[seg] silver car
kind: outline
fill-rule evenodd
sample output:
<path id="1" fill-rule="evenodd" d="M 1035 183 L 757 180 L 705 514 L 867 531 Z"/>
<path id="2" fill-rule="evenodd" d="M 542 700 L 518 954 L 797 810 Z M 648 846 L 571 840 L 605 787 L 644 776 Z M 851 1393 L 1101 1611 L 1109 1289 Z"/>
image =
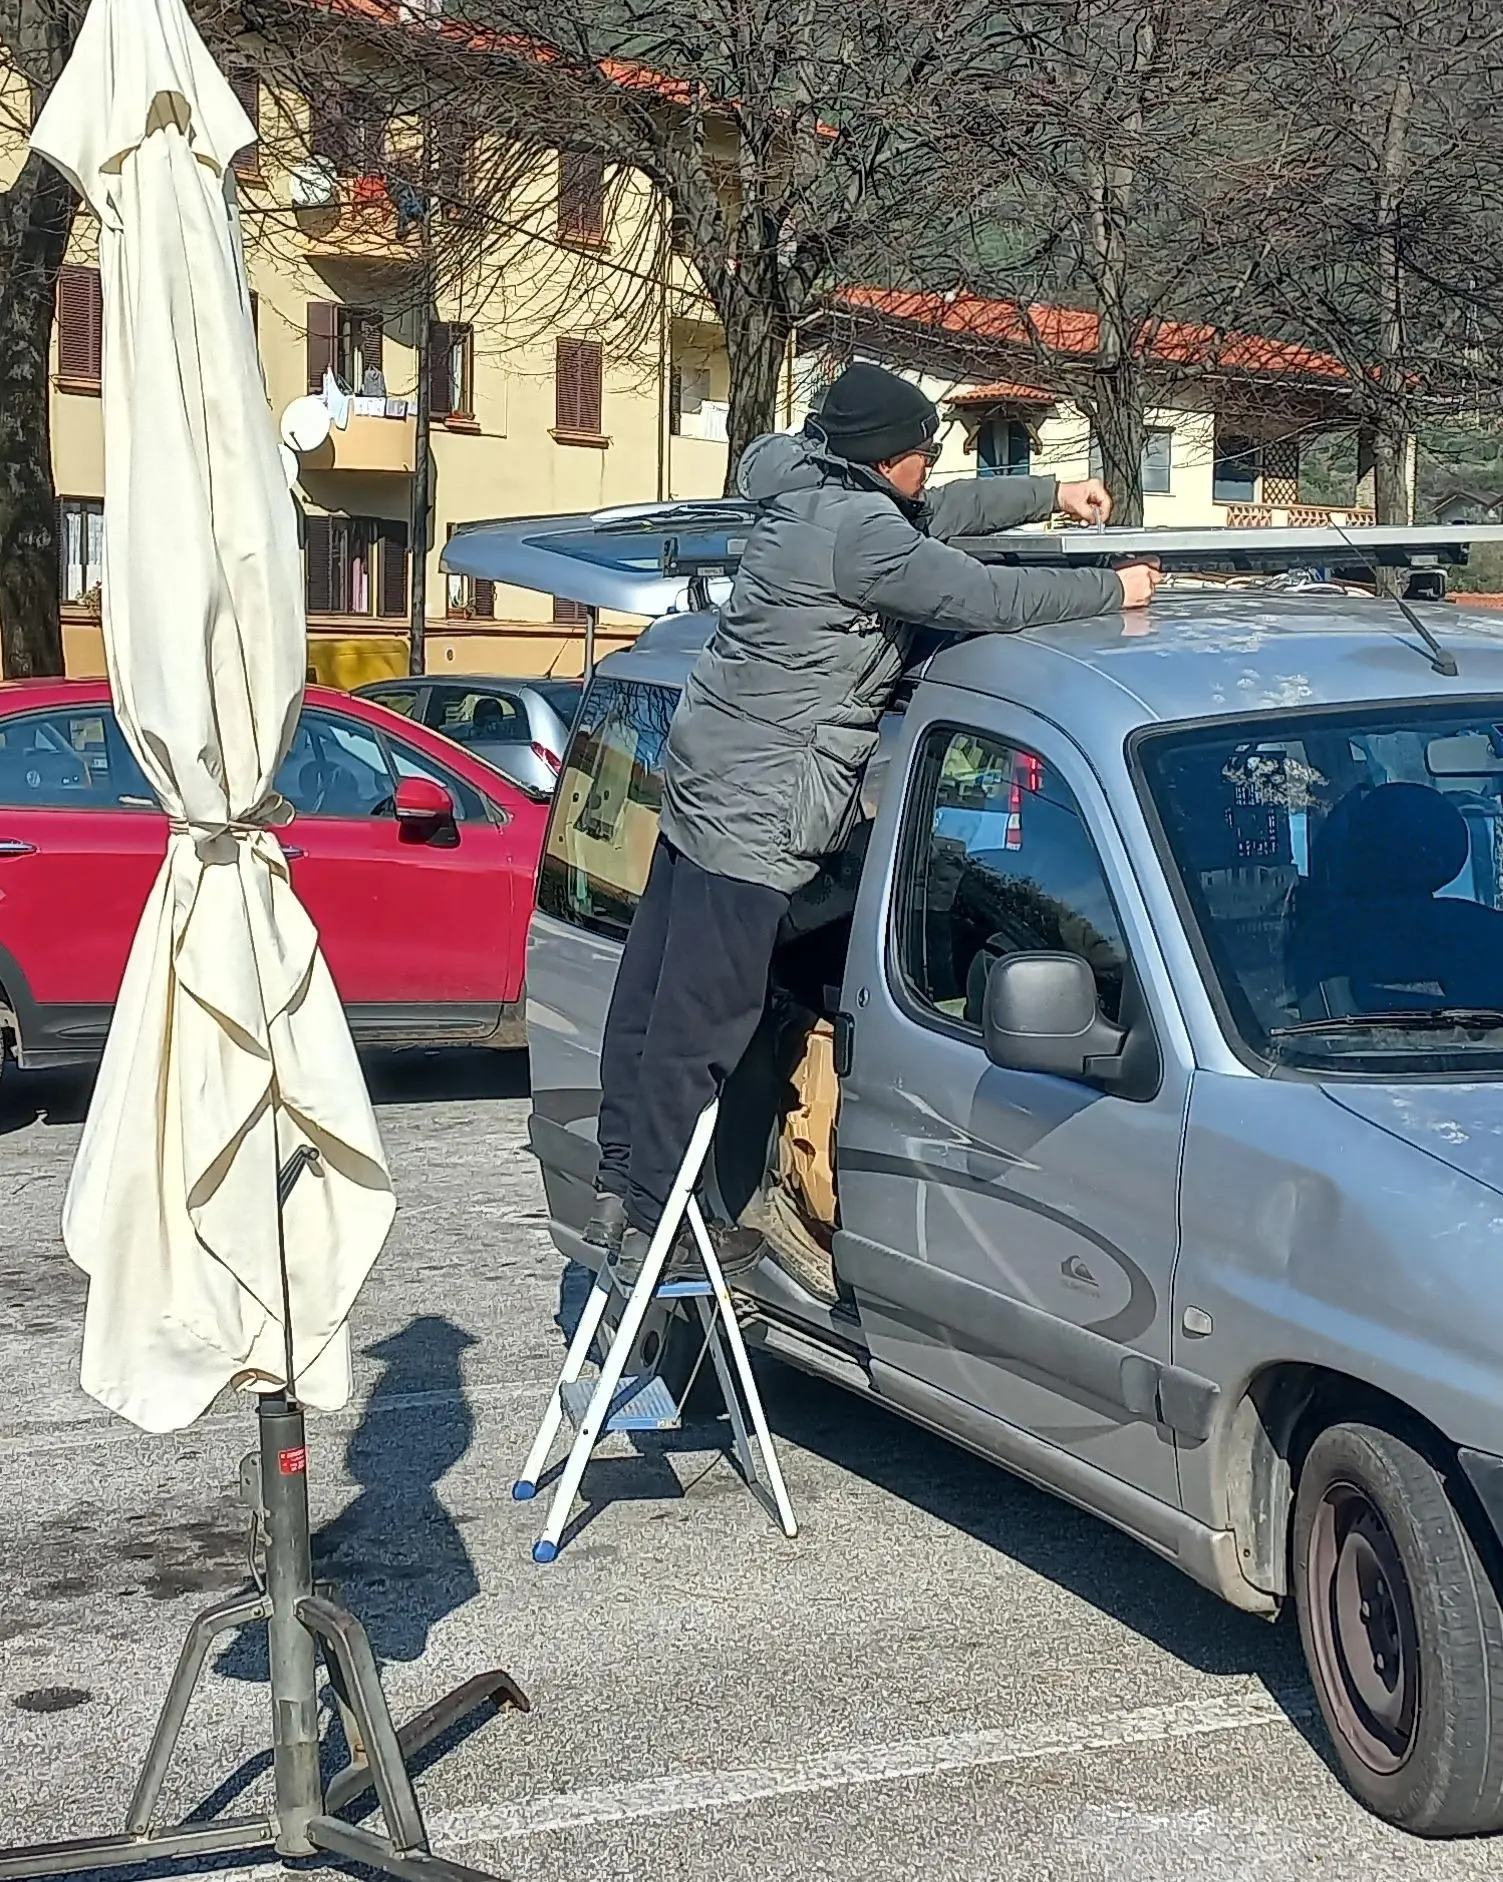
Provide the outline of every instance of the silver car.
<path id="1" fill-rule="evenodd" d="M 447 675 L 422 679 L 394 679 L 369 683 L 355 692 L 430 727 L 463 745 L 530 794 L 542 800 L 552 795 L 584 685 L 582 680 L 524 679 Z"/>
<path id="2" fill-rule="evenodd" d="M 911 676 L 868 777 L 870 822 L 790 912 L 761 1032 L 725 1091 L 709 1206 L 720 1227 L 760 1230 L 765 1257 L 744 1288 L 749 1335 L 767 1352 L 915 1421 L 1098 1513 L 1240 1609 L 1271 1618 L 1292 1603 L 1339 1766 L 1356 1795 L 1387 1821 L 1433 1836 L 1503 1827 L 1503 622 L 1451 606 L 1418 608 L 1287 583 L 1166 593 L 1150 612 L 937 646 Z M 712 623 L 710 549 L 697 561 L 678 512 L 655 560 L 634 522 L 619 573 L 684 571 L 700 592 L 597 671 L 581 710 L 546 837 L 527 967 L 533 1122 L 557 1246 L 579 1262 L 595 1167 L 598 1053 L 616 962 L 655 840 L 665 738 L 680 686 Z M 567 548 L 546 586 L 568 594 Z"/>

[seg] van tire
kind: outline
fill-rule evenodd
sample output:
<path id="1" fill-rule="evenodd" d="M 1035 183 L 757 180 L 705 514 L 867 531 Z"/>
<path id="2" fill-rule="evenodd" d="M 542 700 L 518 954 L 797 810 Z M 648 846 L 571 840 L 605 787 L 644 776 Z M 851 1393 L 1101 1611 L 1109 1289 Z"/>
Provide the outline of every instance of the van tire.
<path id="1" fill-rule="evenodd" d="M 1310 1445 L 1300 1472 L 1293 1528 L 1293 1578 L 1302 1644 L 1340 1772 L 1352 1792 L 1377 1816 L 1416 1835 L 1436 1837 L 1482 1834 L 1503 1828 L 1503 1612 L 1496 1587 L 1435 1461 L 1387 1428 L 1353 1421 L 1327 1426 Z"/>

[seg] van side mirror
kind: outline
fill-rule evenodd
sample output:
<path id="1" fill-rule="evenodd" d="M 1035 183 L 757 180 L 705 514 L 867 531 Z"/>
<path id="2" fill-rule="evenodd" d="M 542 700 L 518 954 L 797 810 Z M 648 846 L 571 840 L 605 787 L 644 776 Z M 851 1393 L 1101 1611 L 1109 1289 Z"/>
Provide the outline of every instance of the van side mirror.
<path id="1" fill-rule="evenodd" d="M 984 1048 L 991 1062 L 1002 1069 L 1044 1073 L 1073 1080 L 1109 1084 L 1122 1077 L 1126 1031 L 1107 1020 L 1100 1010 L 1094 974 L 1087 962 L 1074 954 L 1038 952 L 1004 956 L 992 965 L 986 984 L 982 1018 Z"/>

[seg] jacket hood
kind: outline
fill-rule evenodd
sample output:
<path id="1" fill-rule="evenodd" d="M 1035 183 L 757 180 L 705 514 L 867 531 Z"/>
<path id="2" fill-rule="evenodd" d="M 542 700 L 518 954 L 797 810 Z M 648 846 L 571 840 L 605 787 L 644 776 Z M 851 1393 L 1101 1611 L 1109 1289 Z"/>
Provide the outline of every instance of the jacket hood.
<path id="1" fill-rule="evenodd" d="M 751 502 L 764 503 L 800 491 L 833 485 L 885 495 L 915 522 L 924 515 L 924 503 L 910 504 L 876 471 L 840 458 L 808 433 L 771 433 L 754 440 L 743 454 L 737 469 L 737 492 Z"/>
<path id="2" fill-rule="evenodd" d="M 1474 1085 L 1333 1083 L 1322 1086 L 1327 1096 L 1344 1109 L 1385 1132 L 1416 1147 L 1493 1190 L 1503 1193 L 1503 1087 L 1495 1083 Z"/>

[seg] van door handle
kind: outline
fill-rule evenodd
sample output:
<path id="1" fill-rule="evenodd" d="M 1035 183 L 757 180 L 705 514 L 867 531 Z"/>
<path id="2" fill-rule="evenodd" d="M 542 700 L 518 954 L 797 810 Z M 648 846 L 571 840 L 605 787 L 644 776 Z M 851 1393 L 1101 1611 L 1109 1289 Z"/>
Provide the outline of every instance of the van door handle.
<path id="1" fill-rule="evenodd" d="M 18 839 L 0 838 L 0 858 L 14 856 L 19 856 L 36 853 L 36 845 Z"/>
<path id="2" fill-rule="evenodd" d="M 290 861 L 303 858 L 306 852 L 298 847 L 284 844 L 281 849 L 285 859 Z"/>

